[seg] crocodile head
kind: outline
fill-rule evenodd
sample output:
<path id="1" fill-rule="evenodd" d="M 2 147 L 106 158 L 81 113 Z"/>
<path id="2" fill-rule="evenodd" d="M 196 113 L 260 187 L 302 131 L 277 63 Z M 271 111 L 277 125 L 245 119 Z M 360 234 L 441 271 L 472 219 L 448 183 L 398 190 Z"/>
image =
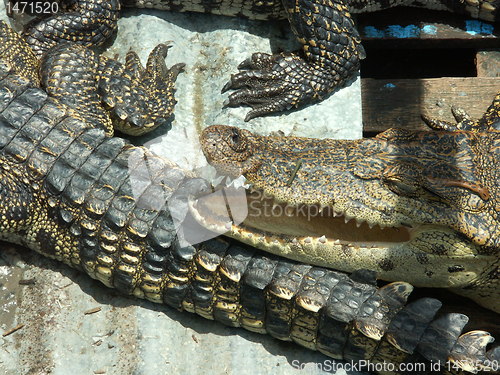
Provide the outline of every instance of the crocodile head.
<path id="1" fill-rule="evenodd" d="M 500 195 L 497 188 L 500 138 L 498 133 L 450 132 L 413 132 L 391 129 L 374 138 L 354 141 L 255 135 L 248 131 L 228 126 L 210 126 L 200 136 L 203 150 L 209 162 L 221 173 L 232 176 L 243 175 L 251 186 L 247 193 L 249 212 L 243 224 L 232 226 L 227 235 L 264 250 L 302 261 L 345 271 L 352 271 L 363 268 L 375 270 L 380 278 L 391 281 L 404 280 L 417 286 L 450 288 L 496 311 L 500 311 L 499 264 L 500 229 L 499 225 Z"/>

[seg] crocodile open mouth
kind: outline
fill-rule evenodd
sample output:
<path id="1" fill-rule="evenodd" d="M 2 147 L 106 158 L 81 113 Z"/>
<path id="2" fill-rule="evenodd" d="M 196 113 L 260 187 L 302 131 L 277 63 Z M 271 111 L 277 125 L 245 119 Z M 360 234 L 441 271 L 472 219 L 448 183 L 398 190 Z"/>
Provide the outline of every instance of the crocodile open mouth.
<path id="1" fill-rule="evenodd" d="M 464 239 L 462 235 L 451 228 L 436 224 L 403 224 L 391 226 L 371 225 L 359 215 L 355 217 L 349 212 L 338 212 L 335 204 L 323 206 L 316 204 L 299 203 L 294 205 L 278 201 L 260 190 L 223 189 L 199 199 L 190 200 L 189 210 L 199 225 L 216 235 L 223 234 L 264 251 L 306 263 L 348 272 L 363 269 L 374 270 L 379 278 L 389 281 L 399 280 L 402 274 L 414 286 L 429 287 L 437 285 L 456 288 L 466 285 L 476 279 L 484 265 L 492 261 L 490 256 L 480 256 L 476 245 Z"/>
<path id="2" fill-rule="evenodd" d="M 276 203 L 272 197 L 264 197 L 257 191 L 247 193 L 248 205 L 248 214 L 241 227 L 264 233 L 271 233 L 275 237 L 287 238 L 291 237 L 299 239 L 306 238 L 315 239 L 319 241 L 333 241 L 346 244 L 380 242 L 384 243 L 391 242 L 407 242 L 410 238 L 410 227 L 385 227 L 378 225 L 370 225 L 365 221 L 359 221 L 355 218 L 350 218 L 342 213 L 336 211 L 330 206 L 321 206 L 317 204 L 302 204 L 292 205 L 281 203 Z"/>
<path id="3" fill-rule="evenodd" d="M 221 202 L 221 195 L 215 195 L 196 200 L 192 204 L 192 209 L 197 219 L 203 226 L 216 232 L 238 232 L 237 237 L 258 237 L 261 241 L 274 242 L 316 242 L 325 243 L 330 242 L 343 245 L 369 247 L 376 245 L 407 242 L 411 239 L 411 233 L 415 229 L 409 226 L 388 227 L 378 224 L 372 225 L 367 222 L 335 211 L 332 206 L 322 206 L 318 204 L 298 204 L 294 205 L 276 202 L 273 197 L 267 196 L 260 191 L 250 189 L 245 191 L 246 199 L 241 199 L 240 193 L 234 190 L 224 190 L 225 199 Z"/>

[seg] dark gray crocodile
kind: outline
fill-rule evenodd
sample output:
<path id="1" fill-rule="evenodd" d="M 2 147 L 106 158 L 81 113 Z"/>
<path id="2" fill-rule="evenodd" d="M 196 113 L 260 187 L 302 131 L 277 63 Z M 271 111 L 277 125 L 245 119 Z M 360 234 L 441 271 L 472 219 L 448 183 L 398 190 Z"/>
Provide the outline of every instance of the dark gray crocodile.
<path id="1" fill-rule="evenodd" d="M 230 16 L 237 16 L 265 20 L 288 19 L 293 32 L 303 47 L 300 52 L 274 54 L 256 53 L 240 65 L 241 71 L 233 76 L 223 90 L 236 89 L 230 95 L 226 105 L 233 106 L 248 105 L 252 107 L 246 119 L 303 106 L 313 101 L 321 100 L 340 87 L 346 84 L 359 69 L 359 63 L 365 56 L 359 35 L 350 14 L 380 10 L 396 6 L 414 6 L 450 11 L 493 22 L 498 18 L 500 0 L 397 0 L 393 1 L 379 0 L 240 0 L 186 0 L 182 1 L 162 0 L 61 0 L 61 13 L 27 25 L 24 35 L 39 56 L 60 39 L 80 42 L 86 45 L 100 44 L 113 33 L 119 16 L 120 6 L 153 8 L 177 11 L 207 12 Z"/>
<path id="2" fill-rule="evenodd" d="M 76 112 L 84 103 L 78 100 L 64 104 L 49 95 L 29 79 L 33 76 L 19 62 L 31 60 L 27 47 L 19 47 L 22 42 L 7 31 L 0 60 L 0 233 L 3 240 L 22 245 L 80 270 L 123 293 L 165 304 L 234 326 L 292 341 L 335 358 L 393 363 L 397 367 L 402 362 L 436 363 L 456 374 L 492 370 L 500 357 L 498 348 L 488 349 L 493 338 L 485 331 L 461 332 L 468 318 L 461 314 L 438 314 L 441 303 L 429 297 L 406 303 L 412 288 L 407 282 L 396 282 L 377 288 L 371 271 L 357 271 L 350 275 L 273 256 L 236 242 L 214 239 L 195 245 L 183 244 L 178 237 L 168 202 L 186 200 L 212 192 L 209 184 L 143 148 L 133 146 L 124 139 L 110 136 L 103 125 Z M 86 76 L 85 64 L 95 71 L 85 49 L 67 45 L 50 50 L 45 59 L 45 71 L 62 71 L 91 95 L 96 85 L 82 86 L 79 75 Z M 73 61 L 82 61 L 76 72 L 61 70 L 60 63 L 69 57 Z M 152 172 L 148 179 L 140 180 L 145 161 Z M 158 197 L 165 200 L 158 206 Z"/>

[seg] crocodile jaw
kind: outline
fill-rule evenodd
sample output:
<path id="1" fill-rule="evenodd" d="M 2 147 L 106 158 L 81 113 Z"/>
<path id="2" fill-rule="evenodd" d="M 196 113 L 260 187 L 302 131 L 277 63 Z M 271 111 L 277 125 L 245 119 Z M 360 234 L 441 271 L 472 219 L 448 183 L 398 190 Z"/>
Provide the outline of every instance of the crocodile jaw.
<path id="1" fill-rule="evenodd" d="M 304 204 L 331 207 L 334 211 L 367 224 L 394 227 L 427 224 L 439 225 L 463 234 L 477 245 L 490 248 L 500 248 L 500 223 L 497 218 L 497 209 L 500 205 L 495 193 L 500 174 L 495 168 L 498 136 L 465 132 L 410 132 L 392 129 L 380 134 L 376 138 L 351 141 L 275 136 L 266 137 L 253 134 L 249 131 L 227 126 L 212 126 L 205 129 L 200 139 L 207 160 L 221 173 L 234 177 L 243 175 L 255 190 L 261 191 L 263 196 L 271 197 L 278 203 L 294 205 Z M 485 171 L 484 165 L 492 167 Z"/>
<path id="2" fill-rule="evenodd" d="M 207 200 L 191 201 L 189 206 L 192 214 L 202 226 L 216 233 L 224 233 L 228 236 L 265 251 L 299 261 L 343 271 L 350 272 L 361 269 L 368 269 L 376 271 L 379 278 L 390 281 L 404 280 L 420 287 L 432 287 L 463 288 L 478 278 L 485 269 L 495 261 L 494 255 L 480 255 L 479 247 L 449 228 L 438 225 L 417 225 L 413 227 L 402 226 L 382 228 L 378 225 L 370 227 L 366 222 L 358 222 L 355 218 L 324 208 L 321 215 L 317 214 L 319 209 L 318 205 L 287 206 L 276 202 L 271 198 L 260 199 L 256 197 L 255 191 L 247 189 L 248 216 L 243 222 L 237 225 L 227 220 L 221 220 L 220 212 L 231 212 L 231 207 L 219 208 L 217 214 Z M 275 214 L 271 214 L 267 209 L 274 210 Z M 315 215 L 308 214 L 315 211 Z"/>
<path id="3" fill-rule="evenodd" d="M 485 297 L 468 290 L 468 286 L 482 279 L 486 270 L 498 267 L 498 258 L 494 255 L 479 255 L 475 245 L 465 240 L 454 231 L 438 226 L 423 226 L 412 232 L 411 239 L 406 242 L 372 242 L 346 243 L 341 240 L 322 237 L 300 237 L 272 234 L 243 225 L 233 225 L 226 235 L 267 252 L 303 262 L 347 272 L 363 269 L 376 270 L 377 278 L 388 281 L 404 280 L 418 287 L 432 287 L 449 288 L 454 292 L 470 298 L 479 304 L 500 314 L 500 300 L 497 294 Z M 437 246 L 443 250 L 444 254 L 437 254 L 427 251 Z"/>

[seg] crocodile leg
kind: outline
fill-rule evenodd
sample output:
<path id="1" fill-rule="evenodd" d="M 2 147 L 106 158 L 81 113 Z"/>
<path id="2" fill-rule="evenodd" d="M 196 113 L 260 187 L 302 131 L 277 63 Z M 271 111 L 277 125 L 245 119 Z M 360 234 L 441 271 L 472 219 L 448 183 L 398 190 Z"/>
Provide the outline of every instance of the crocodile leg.
<path id="1" fill-rule="evenodd" d="M 43 87 L 53 97 L 72 108 L 78 116 L 97 127 L 104 126 L 110 136 L 116 130 L 129 135 L 140 135 L 153 130 L 169 121 L 176 102 L 174 96 L 176 79 L 185 64 L 177 64 L 168 69 L 165 64 L 168 47 L 163 44 L 158 45 L 150 54 L 147 69 L 143 68 L 135 52 L 128 52 L 126 65 L 98 54 L 78 44 L 63 43 L 48 51 L 42 58 L 40 69 Z"/>
<path id="2" fill-rule="evenodd" d="M 66 41 L 77 42 L 86 46 L 101 44 L 110 37 L 116 28 L 121 6 L 120 0 L 61 0 L 61 12 L 47 18 L 40 20 L 36 19 L 26 26 L 23 35 L 25 39 L 38 57 L 56 44 L 61 41 Z"/>
<path id="3" fill-rule="evenodd" d="M 245 121 L 266 114 L 304 106 L 312 101 L 322 100 L 328 95 L 346 83 L 359 69 L 359 61 L 365 57 L 360 38 L 346 4 L 343 0 L 283 0 L 283 4 L 294 33 L 303 47 L 302 52 L 291 53 L 283 53 L 272 55 L 257 53 L 240 65 L 241 72 L 232 76 L 230 81 L 222 90 L 238 89 L 229 96 L 226 106 L 250 105 L 252 109 L 246 116 Z"/>
<path id="4" fill-rule="evenodd" d="M 164 62 L 169 47 L 163 44 L 158 45 L 150 54 L 146 68 L 142 66 L 135 52 L 128 52 L 126 64 L 122 64 L 116 60 L 100 55 L 79 44 L 63 42 L 44 53 L 39 62 L 30 48 L 22 38 L 3 22 L 0 22 L 0 37 L 2 41 L 1 57 L 5 60 L 11 62 L 17 73 L 27 78 L 36 85 L 41 84 L 50 95 L 73 109 L 75 115 L 97 127 L 104 127 L 111 136 L 115 130 L 132 135 L 141 135 L 169 122 L 176 102 L 174 96 L 176 78 L 185 65 L 181 63 L 168 68 Z"/>
<path id="5" fill-rule="evenodd" d="M 496 131 L 500 130 L 500 93 L 495 96 L 495 97 L 492 103 L 481 118 L 475 121 L 469 117 L 465 111 L 459 108 L 452 107 L 452 112 L 457 122 L 456 124 L 435 119 L 430 118 L 426 116 L 422 116 L 422 118 L 427 125 L 433 129 L 437 130 L 458 131 L 462 130 L 480 132 Z"/>

